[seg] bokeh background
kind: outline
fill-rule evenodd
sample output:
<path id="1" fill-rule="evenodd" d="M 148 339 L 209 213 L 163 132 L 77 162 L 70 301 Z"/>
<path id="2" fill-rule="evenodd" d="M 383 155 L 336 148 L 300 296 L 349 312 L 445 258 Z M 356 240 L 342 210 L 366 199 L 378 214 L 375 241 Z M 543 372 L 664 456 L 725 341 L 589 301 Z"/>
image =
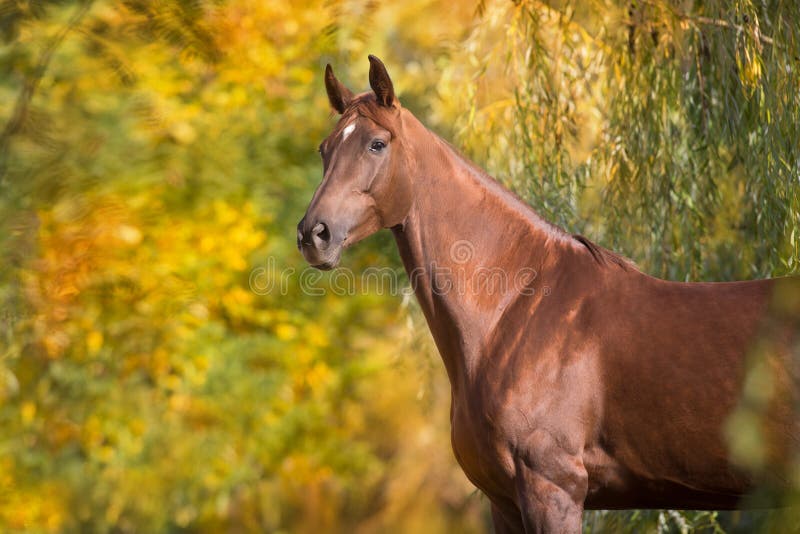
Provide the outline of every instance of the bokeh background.
<path id="1" fill-rule="evenodd" d="M 449 385 L 414 299 L 378 291 L 314 296 L 302 291 L 298 278 L 305 265 L 295 247 L 295 227 L 322 173 L 316 147 L 335 123 L 321 80 L 326 62 L 352 90 L 367 89 L 368 52 L 384 59 L 403 105 L 554 222 L 629 256 L 649 273 L 674 280 L 732 280 L 800 273 L 800 2 L 773 0 L 616 2 L 599 0 L 532 1 L 219 0 L 103 1 L 2 0 L 0 12 L 0 530 L 18 532 L 489 532 L 488 503 L 462 475 L 449 449 Z M 796 525 L 790 513 L 630 511 L 586 513 L 588 532 L 750 532 Z M 749 379 L 740 408 L 726 427 L 737 460 L 758 470 L 765 456 L 757 419 L 770 397 L 769 370 Z M 390 234 L 382 232 L 346 253 L 342 264 L 356 272 L 373 264 L 401 268 Z M 275 283 L 294 268 L 285 291 L 253 290 L 253 275 Z M 786 475 L 798 483 L 800 469 Z"/>

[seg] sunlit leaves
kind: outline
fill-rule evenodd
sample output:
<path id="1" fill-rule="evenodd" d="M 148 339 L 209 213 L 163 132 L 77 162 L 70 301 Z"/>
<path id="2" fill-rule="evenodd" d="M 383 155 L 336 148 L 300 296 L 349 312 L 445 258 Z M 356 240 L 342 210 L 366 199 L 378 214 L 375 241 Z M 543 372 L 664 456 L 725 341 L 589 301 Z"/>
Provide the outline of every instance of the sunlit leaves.
<path id="1" fill-rule="evenodd" d="M 554 7 L 535 2 L 483 2 L 483 16 L 443 77 L 453 91 L 452 77 L 468 85 L 442 104 L 447 109 L 472 105 L 471 112 L 458 118 L 462 140 L 473 155 L 530 201 L 545 217 L 573 230 L 586 232 L 631 256 L 648 271 L 672 279 L 727 279 L 788 273 L 797 267 L 798 176 L 797 119 L 800 114 L 800 80 L 797 67 L 798 29 L 795 3 L 712 2 L 690 9 L 667 2 L 620 4 L 582 0 Z"/>
<path id="2" fill-rule="evenodd" d="M 442 531 L 475 529 L 483 508 L 448 451 L 447 393 L 431 368 L 421 368 L 406 345 L 405 315 L 394 298 L 380 295 L 309 297 L 294 283 L 264 295 L 250 290 L 250 271 L 271 257 L 277 270 L 302 268 L 292 230 L 321 175 L 315 148 L 332 123 L 320 77 L 325 56 L 359 54 L 366 66 L 366 44 L 383 41 L 383 33 L 363 31 L 380 6 L 370 2 L 292 4 L 242 1 L 224 2 L 94 2 L 58 46 L 26 108 L 23 126 L 10 136 L 0 199 L 0 245 L 9 261 L 0 264 L 0 422 L 0 526 L 37 531 L 151 532 L 169 530 L 320 531 L 424 525 Z M 38 54 L 82 3 L 48 3 L 9 32 L 10 46 L 0 57 L 0 67 L 14 76 L 0 78 L 0 118 L 5 122 Z M 410 48 L 435 41 L 430 27 L 398 33 Z M 372 242 L 355 261 L 385 262 L 385 240 Z M 412 20 L 415 2 L 382 11 L 387 20 Z M 454 18 L 452 33 L 463 31 Z"/>

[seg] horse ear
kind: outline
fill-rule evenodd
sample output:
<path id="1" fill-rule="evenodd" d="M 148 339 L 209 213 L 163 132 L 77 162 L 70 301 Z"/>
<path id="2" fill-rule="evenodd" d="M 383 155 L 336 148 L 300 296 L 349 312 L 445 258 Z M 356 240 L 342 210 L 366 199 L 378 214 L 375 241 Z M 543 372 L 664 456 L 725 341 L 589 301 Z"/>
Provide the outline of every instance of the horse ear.
<path id="1" fill-rule="evenodd" d="M 325 71 L 325 84 L 329 100 L 332 107 L 340 114 L 342 114 L 354 96 L 351 91 L 338 81 L 333 72 L 331 65 L 327 63 Z"/>
<path id="2" fill-rule="evenodd" d="M 393 106 L 397 107 L 398 103 L 394 91 L 392 82 L 384 65 L 380 59 L 373 55 L 369 55 L 370 66 L 369 77 L 370 85 L 376 96 L 378 103 L 383 106 L 389 107 Z"/>

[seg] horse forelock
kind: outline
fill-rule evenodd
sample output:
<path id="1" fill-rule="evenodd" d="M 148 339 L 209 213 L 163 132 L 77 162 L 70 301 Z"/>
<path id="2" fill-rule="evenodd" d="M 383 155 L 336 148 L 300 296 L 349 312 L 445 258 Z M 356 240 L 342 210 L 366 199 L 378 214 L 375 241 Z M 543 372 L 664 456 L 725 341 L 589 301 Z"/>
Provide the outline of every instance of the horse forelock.
<path id="1" fill-rule="evenodd" d="M 397 108 L 383 106 L 378 103 L 373 93 L 364 93 L 354 98 L 344 111 L 338 123 L 331 136 L 334 137 L 341 135 L 345 128 L 351 124 L 359 117 L 367 118 L 379 126 L 389 131 L 393 139 L 400 139 L 400 115 Z"/>

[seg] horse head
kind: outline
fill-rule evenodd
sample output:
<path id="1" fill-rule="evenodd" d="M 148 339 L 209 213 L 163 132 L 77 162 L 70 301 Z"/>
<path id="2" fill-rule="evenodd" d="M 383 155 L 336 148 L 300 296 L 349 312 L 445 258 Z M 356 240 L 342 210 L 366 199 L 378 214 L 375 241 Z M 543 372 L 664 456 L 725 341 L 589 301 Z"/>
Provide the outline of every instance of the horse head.
<path id="1" fill-rule="evenodd" d="M 392 82 L 382 62 L 370 54 L 369 80 L 372 91 L 355 95 L 336 78 L 329 64 L 325 69 L 325 83 L 330 104 L 341 116 L 332 133 L 321 143 L 319 150 L 323 163 L 323 178 L 297 228 L 297 244 L 304 257 L 312 266 L 325 270 L 333 268 L 338 264 L 342 250 L 383 228 L 389 228 L 402 224 L 409 211 L 413 195 L 410 170 L 411 160 L 407 144 L 403 140 L 403 119 L 406 112 L 395 95 Z"/>

